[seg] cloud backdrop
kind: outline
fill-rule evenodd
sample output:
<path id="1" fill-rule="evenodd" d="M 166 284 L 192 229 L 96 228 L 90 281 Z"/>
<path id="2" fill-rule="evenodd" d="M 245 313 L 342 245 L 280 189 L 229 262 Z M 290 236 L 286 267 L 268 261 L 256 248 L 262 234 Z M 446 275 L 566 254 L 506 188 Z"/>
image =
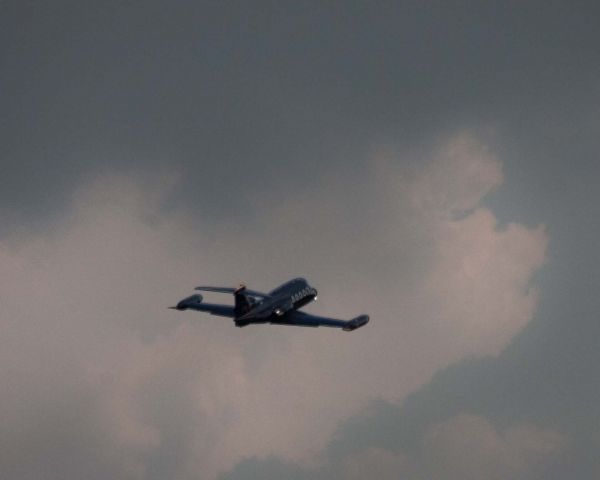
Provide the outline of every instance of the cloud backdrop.
<path id="1" fill-rule="evenodd" d="M 3 346 L 5 383 L 12 386 L 3 401 L 6 413 L 4 429 L 13 431 L 7 462 L 12 474 L 41 475 L 51 458 L 57 476 L 72 477 L 93 466 L 98 478 L 109 475 L 113 478 L 193 478 L 201 475 L 212 476 L 246 456 L 274 454 L 304 462 L 326 445 L 338 422 L 375 396 L 397 401 L 429 379 L 436 370 L 470 354 L 498 353 L 532 316 L 537 298 L 529 283 L 543 261 L 547 237 L 542 229 L 512 225 L 499 229 L 491 211 L 478 205 L 484 195 L 502 183 L 501 164 L 471 135 L 463 132 L 432 151 L 427 164 L 405 172 L 388 160 L 376 161 L 360 192 L 344 180 L 326 181 L 309 193 L 257 210 L 255 223 L 246 229 L 225 223 L 206 231 L 179 209 L 166 214 L 160 208 L 178 179 L 168 174 L 145 180 L 146 188 L 128 175 L 104 176 L 77 190 L 69 213 L 46 234 L 7 238 L 2 248 Z M 266 289 L 303 270 L 321 291 L 322 312 L 348 318 L 363 308 L 373 315 L 373 325 L 361 335 L 340 335 L 339 331 L 286 329 L 279 327 L 236 329 L 226 320 L 170 312 L 165 309 L 196 284 L 206 282 L 232 284 L 236 274 Z M 42 440 L 53 436 L 58 423 L 62 435 L 47 444 Z"/>
<path id="2" fill-rule="evenodd" d="M 598 474 L 598 311 L 600 207 L 597 184 L 599 174 L 598 5 L 589 1 L 362 3 L 103 1 L 60 0 L 53 2 L 5 1 L 0 4 L 0 290 L 0 410 L 0 475 L 9 478 L 205 478 L 350 477 L 369 469 L 384 475 L 509 475 L 515 478 L 596 478 Z M 248 284 L 265 289 L 296 275 L 305 275 L 321 291 L 317 311 L 346 318 L 364 310 L 374 321 L 356 336 L 328 330 L 236 329 L 222 319 L 164 310 L 198 283 Z"/>

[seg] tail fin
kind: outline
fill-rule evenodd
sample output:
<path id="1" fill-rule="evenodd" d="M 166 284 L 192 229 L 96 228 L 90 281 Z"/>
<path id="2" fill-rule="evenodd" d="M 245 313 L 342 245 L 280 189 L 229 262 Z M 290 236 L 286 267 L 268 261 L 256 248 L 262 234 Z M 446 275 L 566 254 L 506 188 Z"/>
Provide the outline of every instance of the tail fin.
<path id="1" fill-rule="evenodd" d="M 251 298 L 247 296 L 244 292 L 246 289 L 245 285 L 241 284 L 234 292 L 234 296 L 235 302 L 234 310 L 236 317 L 240 317 L 246 313 L 251 309 Z"/>

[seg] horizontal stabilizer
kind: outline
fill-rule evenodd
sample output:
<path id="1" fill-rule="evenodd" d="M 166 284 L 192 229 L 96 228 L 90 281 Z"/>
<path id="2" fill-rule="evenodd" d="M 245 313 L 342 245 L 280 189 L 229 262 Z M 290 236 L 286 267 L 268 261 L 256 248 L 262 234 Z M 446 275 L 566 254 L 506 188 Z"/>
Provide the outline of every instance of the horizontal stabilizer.
<path id="1" fill-rule="evenodd" d="M 202 286 L 195 287 L 195 290 L 223 293 L 234 293 L 237 289 L 238 288 L 224 287 L 203 286 Z"/>
<path id="2" fill-rule="evenodd" d="M 248 296 L 260 298 L 269 298 L 269 295 L 264 293 L 253 290 L 248 289 L 244 287 L 239 287 L 235 288 L 229 287 L 202 286 L 197 286 L 199 287 L 195 287 L 195 290 L 212 292 L 223 293 L 229 293 L 233 294 L 238 293 L 242 293 Z"/>

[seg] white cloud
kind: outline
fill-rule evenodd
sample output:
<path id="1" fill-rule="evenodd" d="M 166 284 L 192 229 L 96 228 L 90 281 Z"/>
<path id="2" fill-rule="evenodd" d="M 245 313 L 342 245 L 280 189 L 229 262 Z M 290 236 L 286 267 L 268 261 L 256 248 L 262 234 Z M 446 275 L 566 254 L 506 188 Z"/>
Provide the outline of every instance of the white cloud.
<path id="1" fill-rule="evenodd" d="M 338 478 L 346 480 L 363 480 L 367 478 L 375 478 L 379 480 L 393 480 L 398 479 L 400 475 L 406 472 L 410 467 L 409 463 L 410 459 L 405 454 L 391 452 L 387 450 L 376 448 L 368 448 L 349 457 L 344 458 L 339 464 L 331 466 L 324 470 L 329 470 L 330 478 Z"/>
<path id="2" fill-rule="evenodd" d="M 328 459 L 329 465 L 320 468 L 322 472 L 328 472 L 329 477 L 350 480 L 371 477 L 385 479 L 390 478 L 460 480 L 542 478 L 557 456 L 565 454 L 567 441 L 560 433 L 528 424 L 515 424 L 502 431 L 495 428 L 485 417 L 462 414 L 430 427 L 417 442 L 417 448 L 410 452 L 393 452 L 379 448 L 369 448 L 340 459 Z M 314 471 L 306 477 L 312 478 Z"/>
<path id="3" fill-rule="evenodd" d="M 277 472 L 277 478 L 287 478 L 287 472 L 300 479 L 319 479 L 338 478 L 344 480 L 358 480 L 363 478 L 426 480 L 434 478 L 439 480 L 520 479 L 544 479 L 551 468 L 568 452 L 568 443 L 565 437 L 556 431 L 540 428 L 532 424 L 524 423 L 514 424 L 504 429 L 498 429 L 484 416 L 461 414 L 432 425 L 413 439 L 413 444 L 402 451 L 393 451 L 377 447 L 369 447 L 341 456 L 324 454 L 317 464 L 302 467 L 293 463 L 287 464 L 272 458 L 241 462 L 224 478 L 231 479 L 243 478 L 247 479 L 274 478 L 273 473 Z"/>
<path id="4" fill-rule="evenodd" d="M 306 459 L 325 446 L 336 424 L 372 397 L 399 399 L 427 381 L 435 371 L 469 354 L 498 353 L 531 317 L 537 299 L 530 280 L 543 261 L 547 236 L 542 229 L 512 225 L 500 230 L 492 212 L 478 205 L 484 195 L 502 182 L 500 163 L 474 139 L 463 133 L 431 154 L 430 162 L 410 172 L 391 162 L 379 162 L 361 184 L 328 180 L 309 194 L 259 206 L 252 226 L 195 224 L 185 212 L 166 212 L 159 207 L 165 187 L 173 178 L 137 179 L 109 175 L 81 188 L 66 219 L 47 233 L 32 237 L 15 237 L 0 244 L 1 359 L 3 366 L 0 430 L 11 432 L 0 457 L 0 470 L 12 478 L 38 476 L 48 467 L 69 478 L 92 467 L 98 478 L 189 478 L 209 478 L 245 456 L 275 454 L 294 460 Z M 199 283 L 232 284 L 244 280 L 260 290 L 302 273 L 320 290 L 319 312 L 348 318 L 364 311 L 372 315 L 372 324 L 350 335 L 338 331 L 269 327 L 234 328 L 228 319 L 165 310 Z"/>
<path id="5" fill-rule="evenodd" d="M 426 465 L 429 474 L 436 478 L 471 480 L 480 479 L 533 478 L 534 473 L 539 474 L 565 446 L 565 439 L 557 432 L 538 428 L 532 425 L 520 424 L 512 426 L 503 432 L 499 432 L 483 417 L 472 415 L 459 415 L 429 429 L 425 436 L 421 464 Z"/>

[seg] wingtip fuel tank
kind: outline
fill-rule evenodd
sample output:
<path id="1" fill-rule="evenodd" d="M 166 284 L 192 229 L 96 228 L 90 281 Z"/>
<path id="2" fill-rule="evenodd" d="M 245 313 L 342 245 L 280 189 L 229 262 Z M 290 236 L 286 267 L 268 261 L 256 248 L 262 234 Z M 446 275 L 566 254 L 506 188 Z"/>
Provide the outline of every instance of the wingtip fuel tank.
<path id="1" fill-rule="evenodd" d="M 168 307 L 174 309 L 181 311 L 187 310 L 191 306 L 199 304 L 202 302 L 203 298 L 200 294 L 196 294 L 189 296 L 178 302 L 176 306 Z"/>
<path id="2" fill-rule="evenodd" d="M 347 325 L 342 329 L 345 331 L 352 331 L 357 329 L 365 325 L 369 322 L 370 318 L 368 315 L 360 315 L 349 321 L 348 321 Z"/>

